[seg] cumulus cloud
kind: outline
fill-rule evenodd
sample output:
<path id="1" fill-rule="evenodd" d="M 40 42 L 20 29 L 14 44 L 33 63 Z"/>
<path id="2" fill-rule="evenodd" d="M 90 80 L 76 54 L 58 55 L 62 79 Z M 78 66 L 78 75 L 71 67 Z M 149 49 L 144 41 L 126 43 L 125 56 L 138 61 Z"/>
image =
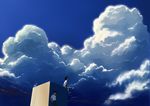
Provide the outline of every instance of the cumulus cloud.
<path id="1" fill-rule="evenodd" d="M 16 53 L 17 52 L 26 52 L 26 53 L 31 52 L 29 50 L 32 50 L 32 51 L 37 49 L 39 47 L 40 49 L 40 46 L 46 46 L 48 42 L 47 36 L 46 36 L 45 32 L 41 29 L 35 26 L 26 25 L 23 29 L 17 32 L 16 37 L 9 37 L 3 44 L 3 52 L 5 56 L 10 56 Z M 28 51 L 27 52 L 27 47 L 29 49 Z M 25 46 L 22 46 L 23 45 Z"/>
<path id="2" fill-rule="evenodd" d="M 57 43 L 53 42 L 49 42 L 51 43 L 48 43 L 48 47 L 54 51 L 56 51 L 58 54 L 60 51 L 60 47 Z"/>
<path id="3" fill-rule="evenodd" d="M 96 99 L 100 98 L 103 100 L 101 103 L 106 100 L 116 100 L 122 96 L 122 100 L 132 97 L 134 91 L 142 91 L 149 88 L 147 85 L 149 84 L 148 75 L 149 77 L 149 71 L 150 37 L 146 27 L 143 23 L 143 18 L 139 11 L 135 8 L 129 8 L 124 5 L 118 5 L 116 6 L 109 6 L 94 20 L 93 25 L 93 36 L 86 39 L 83 43 L 84 47 L 79 50 L 77 50 L 68 45 L 65 45 L 61 47 L 57 43 L 53 42 L 49 42 L 46 34 L 44 30 L 36 26 L 32 25 L 25 25 L 22 29 L 18 31 L 14 37 L 10 37 L 3 43 L 3 47 L 2 49 L 4 56 L 0 64 L 0 67 L 2 70 L 0 73 L 1 76 L 10 76 L 15 77 L 21 76 L 15 80 L 21 83 L 27 83 L 33 85 L 40 82 L 49 80 L 54 81 L 58 83 L 62 83 L 62 79 L 64 79 L 64 76 L 69 75 L 70 83 L 73 84 L 73 88 L 79 90 L 78 92 L 82 93 L 84 97 L 88 94 L 92 98 L 93 94 L 96 95 Z M 124 92 L 121 92 L 117 89 L 121 86 L 125 87 Z M 113 89 L 118 90 L 118 92 L 114 94 Z M 105 86 L 111 83 L 114 86 Z M 93 86 L 88 87 L 89 83 Z M 146 59 L 147 59 L 143 64 L 142 62 Z M 5 69 L 10 71 L 3 71 Z M 93 89 L 93 92 L 89 92 Z M 112 88 L 114 87 L 119 87 L 117 88 Z M 115 80 L 114 82 L 111 81 Z M 139 87 L 137 86 L 142 85 Z"/>
<path id="4" fill-rule="evenodd" d="M 71 47 L 68 45 L 64 45 L 64 46 L 60 48 L 61 53 L 59 54 L 61 55 L 63 60 L 66 64 L 71 63 L 72 60 L 76 59 L 80 61 L 80 65 L 84 63 L 84 67 L 88 67 L 91 63 L 93 63 L 97 65 L 97 66 L 108 67 L 108 69 L 113 69 L 118 70 L 118 66 L 119 68 L 123 68 L 119 70 L 124 70 L 124 68 L 129 69 L 135 68 L 136 65 L 140 65 L 142 61 L 148 57 L 150 57 L 148 55 L 150 52 L 148 48 L 150 47 L 149 42 L 150 37 L 146 27 L 143 23 L 143 18 L 139 11 L 135 8 L 130 9 L 126 6 L 122 5 L 119 5 L 115 6 L 108 6 L 103 13 L 101 13 L 99 17 L 94 20 L 93 25 L 93 29 L 94 35 L 88 38 L 84 41 L 84 47 L 80 50 L 76 50 Z M 83 70 L 80 72 L 86 71 L 86 68 Z M 143 35 L 143 37 L 140 36 Z"/>
<path id="5" fill-rule="evenodd" d="M 114 94 L 109 97 L 109 100 L 115 100 L 113 101 L 118 100 L 123 100 L 131 98 L 133 98 L 133 94 L 131 94 L 137 92 L 142 91 L 148 89 L 147 85 L 150 83 L 150 81 L 141 82 L 137 81 L 133 81 L 132 83 L 128 84 L 128 85 L 123 93 L 118 93 Z"/>
<path id="6" fill-rule="evenodd" d="M 79 75 L 88 75 L 96 77 L 95 76 L 91 74 L 95 74 L 94 73 L 98 75 L 102 74 L 102 72 L 109 72 L 114 70 L 112 69 L 107 69 L 102 66 L 97 66 L 97 64 L 93 63 L 92 63 L 84 69 L 86 70 Z"/>
<path id="7" fill-rule="evenodd" d="M 15 74 L 14 73 L 10 73 L 9 71 L 4 70 L 0 68 L 0 77 L 4 77 L 15 78 Z"/>
<path id="8" fill-rule="evenodd" d="M 15 75 L 20 77 L 17 80 L 21 81 L 19 82 L 25 81 L 30 82 L 32 86 L 38 79 L 40 82 L 40 78 L 45 75 L 47 80 L 49 76 L 54 76 L 55 78 L 51 78 L 56 80 L 56 74 L 57 75 L 62 77 L 65 75 L 66 71 L 58 71 L 55 73 L 52 71 L 48 71 L 51 70 L 53 67 L 53 70 L 59 70 L 56 68 L 61 67 L 65 67 L 65 65 L 61 58 L 60 54 L 60 49 L 59 45 L 53 42 L 48 43 L 48 39 L 46 33 L 40 28 L 36 26 L 32 25 L 25 25 L 21 30 L 16 33 L 15 37 L 9 37 L 3 44 L 3 53 L 5 57 L 4 58 L 2 62 L 1 68 L 9 70 L 10 72 L 15 74 Z M 45 67 L 49 67 L 47 68 L 45 70 Z M 34 74 L 34 78 L 32 77 Z M 39 80 L 38 78 L 39 76 Z"/>
<path id="9" fill-rule="evenodd" d="M 45 31 L 40 28 L 39 28 L 35 26 L 30 26 L 26 25 L 23 29 L 17 32 L 15 39 L 16 42 L 22 42 L 26 40 L 31 40 L 35 43 L 37 43 L 37 45 L 42 44 L 43 45 L 47 45 L 48 43 L 48 39 L 46 34 Z"/>
<path id="10" fill-rule="evenodd" d="M 118 83 L 120 87 L 121 86 L 125 86 L 126 87 L 124 91 L 125 92 L 113 94 L 109 96 L 108 100 L 105 101 L 106 104 L 110 104 L 112 102 L 108 102 L 110 101 L 123 100 L 132 98 L 135 96 L 132 94 L 137 93 L 138 93 L 138 92 L 146 90 L 150 88 L 150 84 L 149 86 L 150 82 L 149 78 L 150 76 L 150 60 L 145 60 L 141 65 L 139 69 L 135 70 L 128 71 L 118 76 L 114 83 L 111 85 L 116 86 L 117 86 Z"/>
<path id="11" fill-rule="evenodd" d="M 85 72 L 93 71 L 93 70 L 97 68 L 97 65 L 95 63 L 91 63 L 85 70 Z"/>
<path id="12" fill-rule="evenodd" d="M 132 47 L 132 51 L 134 49 L 134 45 L 133 44 L 136 40 L 134 36 L 131 37 L 126 39 L 125 40 L 125 41 L 118 46 L 118 47 L 113 50 L 111 54 L 112 56 L 117 55 L 121 55 L 125 52 L 128 52 L 125 50 L 127 50 Z M 135 44 L 135 46 L 136 46 L 136 45 Z"/>
<path id="13" fill-rule="evenodd" d="M 61 49 L 61 50 L 62 55 L 68 55 L 72 54 L 74 50 L 69 46 L 68 45 L 64 45 Z"/>
<path id="14" fill-rule="evenodd" d="M 27 57 L 26 55 L 22 55 L 22 56 L 17 59 L 17 60 L 9 62 L 8 65 L 9 66 L 13 67 L 21 63 L 22 62 L 27 60 L 28 59 L 32 59 L 32 57 Z"/>
<path id="15" fill-rule="evenodd" d="M 3 62 L 3 59 L 0 58 L 0 64 L 4 63 Z"/>
<path id="16" fill-rule="evenodd" d="M 149 40 L 147 40 L 147 38 L 149 39 L 149 34 L 146 27 L 143 23 L 143 18 L 139 11 L 135 8 L 131 9 L 123 5 L 118 5 L 120 6 L 111 6 L 107 7 L 103 13 L 96 19 L 94 20 L 93 27 L 94 34 L 92 37 L 88 38 L 84 41 L 84 47 L 78 54 L 78 56 L 82 59 L 79 59 L 83 61 L 88 64 L 89 64 L 94 61 L 97 65 L 101 65 L 103 63 L 112 68 L 116 68 L 121 65 L 125 65 L 127 64 L 122 64 L 128 61 L 134 63 L 140 64 L 143 60 L 142 59 L 147 57 L 149 50 L 145 50 L 149 48 Z M 145 53 L 138 53 L 138 50 L 145 51 L 147 52 Z M 143 48 L 142 44 L 146 46 Z M 136 56 L 135 55 L 135 51 L 136 53 L 137 51 Z M 143 35 L 143 37 L 140 36 Z M 134 61 L 129 61 L 132 60 Z"/>
<path id="17" fill-rule="evenodd" d="M 145 80 L 143 79 L 147 80 L 150 75 L 150 60 L 145 60 L 143 63 L 143 65 L 142 63 L 139 69 L 135 70 L 134 69 L 130 71 L 125 71 L 127 72 L 123 73 L 117 77 L 117 78 L 114 83 L 116 85 L 117 84 L 122 85 L 125 81 L 132 80 L 136 80 L 137 78 L 137 81 L 139 77 L 139 80 Z"/>
<path id="18" fill-rule="evenodd" d="M 76 59 L 73 59 L 69 65 L 73 70 L 84 70 L 85 67 L 83 63 L 80 62 L 80 60 L 75 58 Z"/>

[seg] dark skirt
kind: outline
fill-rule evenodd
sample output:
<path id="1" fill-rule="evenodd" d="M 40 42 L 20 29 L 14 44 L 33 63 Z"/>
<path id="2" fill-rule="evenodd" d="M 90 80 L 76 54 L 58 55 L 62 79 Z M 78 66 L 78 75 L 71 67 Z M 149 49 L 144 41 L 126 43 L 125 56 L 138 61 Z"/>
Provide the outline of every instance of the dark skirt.
<path id="1" fill-rule="evenodd" d="M 58 106 L 56 101 L 53 101 L 51 106 Z"/>

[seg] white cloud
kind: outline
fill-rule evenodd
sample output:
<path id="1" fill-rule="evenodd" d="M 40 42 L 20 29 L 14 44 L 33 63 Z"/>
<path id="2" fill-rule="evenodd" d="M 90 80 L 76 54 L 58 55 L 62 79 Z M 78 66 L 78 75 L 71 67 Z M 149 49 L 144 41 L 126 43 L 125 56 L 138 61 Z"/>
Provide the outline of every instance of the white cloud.
<path id="1" fill-rule="evenodd" d="M 109 97 L 109 100 L 115 100 L 113 101 L 118 100 L 123 100 L 131 98 L 133 98 L 133 93 L 142 91 L 148 89 L 148 86 L 147 86 L 150 82 L 149 80 L 147 81 L 142 82 L 138 81 L 134 81 L 128 84 L 124 92 L 123 93 L 119 93 L 113 94 Z"/>
<path id="2" fill-rule="evenodd" d="M 148 43 L 146 39 L 146 36 L 149 35 L 144 24 L 142 23 L 143 19 L 143 18 L 139 11 L 135 8 L 131 8 L 131 9 L 124 5 L 119 5 L 115 6 L 108 6 L 105 10 L 99 17 L 95 19 L 93 23 L 93 27 L 94 35 L 88 38 L 84 41 L 84 47 L 80 50 L 76 50 L 71 47 L 68 45 L 64 45 L 64 46 L 60 48 L 58 44 L 54 43 L 50 43 L 48 44 L 49 48 L 52 48 L 63 60 L 66 64 L 71 63 L 73 59 L 77 59 L 81 61 L 86 66 L 84 67 L 89 67 L 90 64 L 94 63 L 98 66 L 105 66 L 106 63 L 108 67 L 109 65 L 109 69 L 113 69 L 118 68 L 115 66 L 125 65 L 124 62 L 132 60 L 132 62 L 136 62 L 134 60 L 135 58 L 141 60 L 143 60 L 139 58 L 145 58 L 140 55 L 147 56 L 142 54 L 138 54 L 137 52 L 136 56 L 132 55 L 133 54 L 140 48 L 142 48 L 141 42 L 146 43 L 147 46 L 149 44 Z M 145 40 L 143 36 L 141 40 L 141 32 L 145 37 Z M 144 30 L 139 30 L 139 26 L 142 29 Z M 141 51 L 142 51 L 146 50 L 145 49 L 144 47 Z M 138 61 L 139 63 L 142 61 Z M 76 69 L 78 68 L 74 68 L 74 70 Z"/>
<path id="3" fill-rule="evenodd" d="M 3 54 L 7 57 L 9 55 L 13 54 L 15 51 L 15 44 L 14 37 L 9 37 L 3 44 L 3 49 L 2 47 Z"/>
<path id="4" fill-rule="evenodd" d="M 0 77 L 8 77 L 12 78 L 13 77 L 14 79 L 15 75 L 14 73 L 9 73 L 11 72 L 1 69 L 0 70 Z"/>
<path id="5" fill-rule="evenodd" d="M 48 51 L 46 50 L 48 47 L 48 41 L 45 31 L 41 29 L 36 26 L 32 25 L 25 25 L 23 28 L 16 33 L 15 37 L 9 37 L 3 44 L 3 54 L 5 55 L 5 59 L 10 57 L 10 58 L 14 56 L 14 58 L 17 53 L 21 55 L 23 54 L 24 56 L 24 54 L 29 55 L 33 55 L 37 54 L 41 51 Z"/>
<path id="6" fill-rule="evenodd" d="M 123 35 L 119 32 L 115 31 L 110 31 L 110 29 L 105 28 L 103 29 L 97 33 L 98 34 L 94 36 L 93 39 L 94 42 L 92 43 L 97 43 L 104 42 L 107 38 L 111 37 L 109 38 L 113 37 L 111 38 Z"/>
<path id="7" fill-rule="evenodd" d="M 59 45 L 53 42 L 48 43 L 48 39 L 46 33 L 40 28 L 36 26 L 32 25 L 25 25 L 22 29 L 18 31 L 14 37 L 9 37 L 3 44 L 3 52 L 5 56 L 3 63 L 2 67 L 1 65 L 0 68 L 1 68 L 9 70 L 9 72 L 13 73 L 17 76 L 22 76 L 16 80 L 25 81 L 34 80 L 32 83 L 37 82 L 31 76 L 31 74 L 36 76 L 34 77 L 39 77 L 42 75 L 44 76 L 45 74 L 46 73 L 49 75 L 53 75 L 51 73 L 57 74 L 57 75 L 61 74 L 62 78 L 65 72 L 67 71 L 61 72 L 57 72 L 55 73 L 51 71 L 45 70 L 47 71 L 45 72 L 41 72 L 45 69 L 43 69 L 45 66 L 52 67 L 52 66 L 56 68 L 65 66 L 65 64 L 62 60 L 60 54 L 61 54 L 60 50 Z M 37 74 L 37 73 L 41 73 L 41 74 Z"/>
<path id="8" fill-rule="evenodd" d="M 146 70 L 146 71 L 150 70 L 150 60 L 146 60 L 141 64 L 140 69 L 142 71 Z"/>
<path id="9" fill-rule="evenodd" d="M 70 46 L 66 45 L 64 45 L 61 49 L 62 56 L 63 55 L 69 55 L 73 53 L 74 51 Z"/>
<path id="10" fill-rule="evenodd" d="M 20 31 L 18 31 L 14 37 L 11 37 L 6 40 L 3 45 L 3 53 L 5 57 L 2 62 L 4 63 L 0 68 L 6 69 L 10 71 L 1 71 L 1 76 L 15 76 L 21 75 L 18 81 L 28 81 L 28 83 L 35 83 L 40 82 L 42 78 L 44 82 L 46 80 L 58 81 L 62 80 L 66 74 L 71 77 L 73 83 L 75 83 L 80 87 L 80 83 L 76 83 L 77 81 L 84 83 L 89 81 L 88 78 L 92 79 L 91 83 L 100 87 L 93 92 L 103 91 L 103 88 L 106 87 L 106 83 L 111 83 L 112 80 L 116 79 L 114 86 L 119 83 L 119 87 L 126 86 L 126 88 L 124 92 L 108 95 L 109 99 L 117 100 L 118 98 L 122 97 L 122 100 L 128 98 L 132 97 L 132 93 L 135 91 L 142 91 L 146 89 L 149 82 L 148 78 L 149 74 L 149 60 L 144 62 L 139 69 L 134 69 L 144 60 L 149 57 L 150 51 L 149 34 L 146 27 L 143 23 L 143 18 L 139 11 L 135 8 L 129 8 L 123 5 L 118 5 L 116 6 L 111 6 L 107 7 L 103 13 L 99 17 L 94 20 L 93 25 L 93 30 L 94 34 L 83 42 L 85 46 L 79 50 L 74 49 L 68 45 L 61 47 L 55 42 L 48 42 L 48 39 L 44 30 L 33 25 L 27 25 L 23 27 Z M 89 86 L 88 90 L 87 91 L 91 90 Z M 123 83 L 127 81 L 126 85 Z M 129 69 L 131 71 L 125 71 Z M 139 87 L 137 86 L 142 85 Z"/>
<path id="11" fill-rule="evenodd" d="M 51 49 L 53 49 L 53 51 L 60 52 L 60 47 L 57 43 L 53 42 L 49 42 L 51 43 L 48 43 L 48 47 Z"/>
<path id="12" fill-rule="evenodd" d="M 11 65 L 9 66 L 13 67 L 21 63 L 22 62 L 23 62 L 29 59 L 29 60 L 33 58 L 31 57 L 29 57 L 25 55 L 22 55 L 22 56 L 17 59 L 17 60 L 9 62 L 8 65 Z"/>
<path id="13" fill-rule="evenodd" d="M 116 80 L 113 85 L 120 84 L 118 85 L 122 85 L 122 83 L 128 80 L 130 80 L 135 79 L 133 80 L 138 79 L 136 80 L 141 79 L 139 80 L 147 79 L 148 75 L 150 75 L 150 60 L 145 60 L 141 65 L 139 69 L 135 70 L 134 69 L 130 71 L 126 71 L 126 72 L 118 76 Z"/>
<path id="14" fill-rule="evenodd" d="M 125 73 L 121 75 L 117 78 L 116 83 L 119 83 L 121 85 L 124 81 L 132 79 L 134 77 L 140 77 L 141 78 L 145 76 L 143 75 L 149 74 L 149 71 L 145 71 L 137 70 L 138 71 L 134 70 L 132 70 L 130 71 Z"/>
<path id="15" fill-rule="evenodd" d="M 94 25 L 93 29 L 96 34 L 100 32 L 98 31 L 101 31 L 101 29 L 106 28 L 108 28 L 112 30 L 116 30 L 117 29 L 118 31 L 127 30 L 127 28 L 129 28 L 137 23 L 141 23 L 143 18 L 139 11 L 135 8 L 130 9 L 126 6 L 122 5 L 119 5 L 115 6 L 108 6 L 102 14 L 94 21 Z M 127 21 L 126 22 L 126 23 L 123 22 Z M 116 26 L 117 25 L 119 26 Z M 122 29 L 123 28 L 125 29 Z"/>
<path id="16" fill-rule="evenodd" d="M 124 52 L 128 52 L 129 50 L 133 50 L 134 49 L 134 45 L 133 45 L 135 42 L 136 40 L 134 36 L 130 37 L 130 38 L 125 39 L 125 41 L 119 45 L 119 46 L 113 50 L 111 54 L 113 57 L 114 55 L 122 55 Z M 128 51 L 127 51 L 128 50 Z"/>
<path id="17" fill-rule="evenodd" d="M 142 60 L 141 58 L 147 57 L 142 52 L 142 51 L 147 51 L 147 56 L 150 52 L 150 51 L 146 50 L 149 46 L 149 41 L 146 39 L 149 39 L 149 34 L 147 30 L 147 29 L 143 23 L 143 18 L 139 11 L 135 8 L 131 8 L 131 9 L 124 5 L 119 5 L 115 6 L 108 6 L 105 10 L 99 17 L 95 19 L 93 23 L 93 27 L 94 35 L 88 38 L 84 41 L 84 48 L 78 51 L 78 53 L 77 57 L 87 65 L 93 63 L 93 62 L 98 65 L 102 65 L 106 64 L 111 68 L 117 68 L 114 66 L 126 65 L 121 63 L 123 63 L 127 61 L 134 62 L 137 60 Z M 139 48 L 141 52 L 137 53 L 135 54 L 137 55 L 132 55 L 139 50 Z M 142 45 L 146 45 L 144 49 Z M 140 63 L 142 61 L 138 61 L 140 65 Z M 143 37 L 140 36 L 143 35 Z M 133 59 L 135 59 L 136 56 L 136 60 Z"/>
<path id="18" fill-rule="evenodd" d="M 124 91 L 125 92 L 121 92 L 110 95 L 108 99 L 105 102 L 105 104 L 109 104 L 113 101 L 119 100 L 123 100 L 135 97 L 132 95 L 135 93 L 140 93 L 140 91 L 144 91 L 145 90 L 150 89 L 150 85 L 149 87 L 150 82 L 149 78 L 150 74 L 150 60 L 145 60 L 141 65 L 139 69 L 135 70 L 128 71 L 118 76 L 114 83 L 111 85 L 116 86 L 118 83 L 120 87 L 121 85 L 121 87 L 124 86 L 126 87 Z M 129 82 L 126 82 L 127 81 Z M 125 82 L 127 83 L 124 83 Z"/>
<path id="19" fill-rule="evenodd" d="M 84 70 L 85 66 L 84 65 L 80 60 L 75 58 L 76 59 L 73 59 L 69 65 L 73 70 Z"/>
<path id="20" fill-rule="evenodd" d="M 2 64 L 4 60 L 0 58 L 0 64 Z"/>
<path id="21" fill-rule="evenodd" d="M 48 39 L 46 34 L 44 30 L 40 28 L 33 25 L 27 25 L 23 27 L 22 30 L 18 31 L 16 34 L 15 41 L 18 42 L 23 42 L 25 40 L 33 40 L 33 42 L 35 42 L 39 44 L 46 45 L 48 44 Z"/>
<path id="22" fill-rule="evenodd" d="M 97 64 L 93 63 L 89 64 L 86 68 L 85 66 L 85 71 L 80 74 L 82 76 L 93 76 L 91 77 L 96 78 L 100 77 L 101 74 L 102 76 L 104 72 L 110 72 L 114 70 L 112 69 L 107 69 L 103 67 L 105 66 L 97 66 Z M 92 74 L 94 74 L 98 75 L 96 76 Z"/>
<path id="23" fill-rule="evenodd" d="M 92 63 L 85 69 L 85 73 L 95 70 L 97 67 L 98 66 L 94 63 Z"/>

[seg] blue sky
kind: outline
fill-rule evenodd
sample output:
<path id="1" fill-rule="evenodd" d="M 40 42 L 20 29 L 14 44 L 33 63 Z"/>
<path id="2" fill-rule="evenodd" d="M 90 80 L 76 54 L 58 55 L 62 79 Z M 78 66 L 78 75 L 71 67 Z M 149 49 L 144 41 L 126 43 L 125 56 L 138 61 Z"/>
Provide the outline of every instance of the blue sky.
<path id="1" fill-rule="evenodd" d="M 128 5 L 130 7 L 135 7 L 139 9 L 144 18 L 144 23 L 149 26 L 150 26 L 150 14 L 148 14 L 148 10 L 150 10 L 149 4 L 149 0 L 143 0 L 145 1 L 137 0 L 0 0 L 0 47 L 2 47 L 2 43 L 10 36 L 14 36 L 16 32 L 26 24 L 34 24 L 44 29 L 45 30 L 50 41 L 54 41 L 61 45 L 65 44 L 69 44 L 71 46 L 75 48 L 80 48 L 83 46 L 83 42 L 87 37 L 92 35 L 93 33 L 92 29 L 93 19 L 94 19 L 99 16 L 99 15 L 105 8 L 105 7 L 109 5 L 124 4 Z M 2 57 L 2 53 L 0 53 L 1 58 Z"/>
<path id="2" fill-rule="evenodd" d="M 30 98 L 26 93 L 31 95 L 31 90 L 33 86 L 50 80 L 52 82 L 62 85 L 64 77 L 67 75 L 69 76 L 69 86 L 71 87 L 70 98 L 76 98 L 71 100 L 69 106 L 96 106 L 100 105 L 109 106 L 126 106 L 129 102 L 129 106 L 141 106 L 141 104 L 145 106 L 149 105 L 150 75 L 150 34 L 148 30 L 150 27 L 150 16 L 148 13 L 150 8 L 148 1 L 134 0 L 57 0 L 12 0 L 14 1 L 6 0 L 4 1 L 0 0 L 0 45 L 1 49 L 0 58 L 0 91 L 7 91 L 8 93 L 4 92 L 0 93 L 0 105 L 9 106 L 13 103 L 14 106 L 16 106 L 29 104 L 29 100 L 23 98 Z M 19 92 L 15 93 L 16 97 L 10 93 L 13 90 Z M 26 102 L 19 103 L 18 99 Z M 79 101 L 79 103 L 75 103 L 72 101 Z M 20 95 L 23 97 L 18 97 L 18 93 Z M 7 101 L 9 97 L 10 101 Z"/>

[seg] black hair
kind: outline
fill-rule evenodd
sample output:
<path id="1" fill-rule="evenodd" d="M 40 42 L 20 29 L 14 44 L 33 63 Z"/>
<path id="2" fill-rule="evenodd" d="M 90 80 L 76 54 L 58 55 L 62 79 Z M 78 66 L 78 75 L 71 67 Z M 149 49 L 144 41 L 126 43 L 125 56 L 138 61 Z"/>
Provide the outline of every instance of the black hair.
<path id="1" fill-rule="evenodd" d="M 69 79 L 68 78 L 68 76 L 65 76 L 65 80 Z"/>

